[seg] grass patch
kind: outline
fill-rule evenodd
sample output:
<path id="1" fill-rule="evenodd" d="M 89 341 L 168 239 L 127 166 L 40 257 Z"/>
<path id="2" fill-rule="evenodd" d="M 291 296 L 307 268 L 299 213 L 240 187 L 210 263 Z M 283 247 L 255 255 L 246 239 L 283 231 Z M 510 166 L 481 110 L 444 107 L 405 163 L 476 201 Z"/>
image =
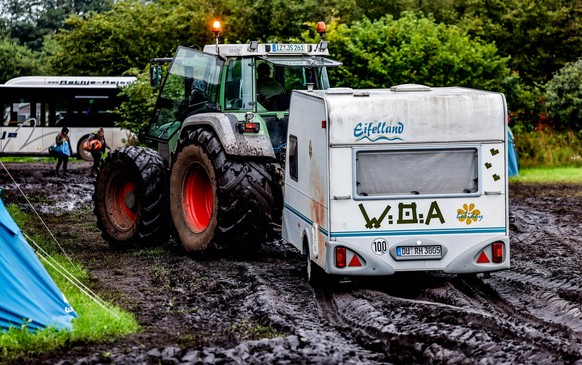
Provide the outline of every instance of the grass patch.
<path id="1" fill-rule="evenodd" d="M 528 168 L 541 167 L 556 167 L 567 166 L 582 167 L 582 135 L 573 131 L 567 131 L 559 132 L 549 129 L 545 129 L 540 131 L 524 132 L 514 134 L 515 138 L 515 145 L 519 160 L 520 167 Z"/>
<path id="2" fill-rule="evenodd" d="M 37 162 L 56 163 L 56 158 L 48 156 L 41 156 L 43 157 L 37 156 L 0 156 L 0 162 L 17 162 L 26 163 Z M 81 162 L 85 162 L 85 161 L 74 156 L 69 157 L 69 163 Z"/>
<path id="3" fill-rule="evenodd" d="M 135 318 L 132 314 L 110 305 L 106 308 L 91 299 L 78 288 L 47 264 L 43 262 L 49 273 L 58 286 L 65 295 L 79 317 L 72 321 L 73 331 L 56 331 L 53 327 L 32 333 L 26 330 L 26 323 L 20 328 L 12 328 L 7 331 L 0 331 L 0 363 L 9 362 L 16 362 L 17 360 L 63 348 L 75 343 L 98 342 L 109 342 L 121 337 L 139 331 L 139 326 Z M 50 254 L 54 259 L 81 282 L 88 286 L 89 278 L 88 273 L 80 263 L 71 262 L 64 256 L 60 254 Z M 8 208 L 12 217 L 20 227 L 24 227 L 36 218 L 12 204 Z M 45 235 L 36 235 L 33 239 L 42 247 L 51 248 L 49 242 L 53 242 L 47 231 Z M 54 248 L 46 251 L 54 252 Z"/>
<path id="4" fill-rule="evenodd" d="M 519 177 L 513 177 L 509 178 L 509 182 L 532 183 L 559 183 L 578 184 L 582 184 L 582 168 L 576 167 L 555 167 L 553 168 L 521 168 L 519 172 Z"/>

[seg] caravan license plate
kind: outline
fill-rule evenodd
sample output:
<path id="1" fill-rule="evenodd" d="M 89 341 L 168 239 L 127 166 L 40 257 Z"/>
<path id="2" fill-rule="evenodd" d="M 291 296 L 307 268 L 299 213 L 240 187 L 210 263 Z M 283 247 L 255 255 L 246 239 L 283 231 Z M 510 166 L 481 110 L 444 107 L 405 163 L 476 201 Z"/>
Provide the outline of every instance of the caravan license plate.
<path id="1" fill-rule="evenodd" d="M 399 257 L 412 257 L 419 258 L 428 257 L 433 258 L 442 256 L 442 247 L 438 245 L 433 245 L 429 246 L 400 246 L 396 248 L 396 255 Z"/>

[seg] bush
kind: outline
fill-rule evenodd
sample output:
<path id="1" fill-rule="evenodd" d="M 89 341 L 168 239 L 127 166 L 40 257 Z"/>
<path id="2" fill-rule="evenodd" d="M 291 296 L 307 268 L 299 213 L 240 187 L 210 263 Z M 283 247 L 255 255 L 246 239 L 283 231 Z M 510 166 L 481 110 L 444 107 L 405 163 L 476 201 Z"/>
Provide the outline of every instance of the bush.
<path id="1" fill-rule="evenodd" d="M 526 133 L 517 133 L 513 128 L 515 140 L 516 151 L 519 157 L 520 168 L 525 167 L 556 167 L 573 166 L 578 167 L 582 166 L 582 133 L 577 133 L 571 130 L 557 132 L 549 128 Z"/>
<path id="2" fill-rule="evenodd" d="M 442 24 L 436 24 L 432 18 L 405 12 L 401 18 L 395 20 L 390 16 L 374 21 L 366 19 L 348 26 L 331 24 L 327 37 L 330 41 L 331 51 L 335 58 L 343 62 L 344 66 L 333 72 L 333 85 L 366 88 L 388 87 L 405 83 L 417 83 L 432 86 L 460 86 L 497 91 L 504 91 L 512 89 L 517 79 L 517 75 L 511 73 L 507 65 L 509 59 L 500 56 L 495 45 L 486 43 L 477 38 L 472 38 L 459 28 Z"/>
<path id="3" fill-rule="evenodd" d="M 555 124 L 558 128 L 563 129 L 569 128 L 578 131 L 582 131 L 582 57 L 578 61 L 568 64 L 558 71 L 546 85 L 546 106 L 549 116 L 554 119 Z"/>
<path id="4" fill-rule="evenodd" d="M 129 144 L 146 143 L 145 137 L 148 131 L 149 124 L 151 119 L 158 91 L 150 87 L 148 66 L 145 71 L 141 72 L 134 70 L 130 73 L 137 77 L 137 81 L 123 88 L 120 94 L 127 98 L 116 111 L 121 115 L 120 121 L 116 124 L 120 127 L 132 131 L 137 137 L 138 142 Z"/>

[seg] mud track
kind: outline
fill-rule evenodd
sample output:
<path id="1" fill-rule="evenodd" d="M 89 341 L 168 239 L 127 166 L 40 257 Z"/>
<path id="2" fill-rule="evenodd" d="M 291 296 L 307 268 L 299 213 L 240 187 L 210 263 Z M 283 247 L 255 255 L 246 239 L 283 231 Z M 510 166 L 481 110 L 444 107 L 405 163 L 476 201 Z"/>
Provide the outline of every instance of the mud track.
<path id="1" fill-rule="evenodd" d="M 91 212 L 92 183 L 88 175 L 90 166 L 83 163 L 73 165 L 71 176 L 65 179 L 51 174 L 53 164 L 5 164 L 8 170 L 68 253 L 84 263 L 91 273 L 94 288 L 105 298 L 135 314 L 144 331 L 138 334 L 101 344 L 74 343 L 53 353 L 25 361 L 37 364 L 143 364 L 213 363 L 220 364 L 350 364 L 399 363 L 488 364 L 510 363 L 531 364 L 565 364 L 582 363 L 582 248 L 582 186 L 538 186 L 510 184 L 510 210 L 512 269 L 485 277 L 465 277 L 431 273 L 403 274 L 385 278 L 339 284 L 315 291 L 307 284 L 302 273 L 302 260 L 294 249 L 280 241 L 273 241 L 250 253 L 214 249 L 205 255 L 188 256 L 172 241 L 157 246 L 120 251 L 111 250 L 101 239 Z M 5 203 L 27 204 L 3 168 L 0 178 Z M 25 230 L 45 229 L 39 225 Z"/>

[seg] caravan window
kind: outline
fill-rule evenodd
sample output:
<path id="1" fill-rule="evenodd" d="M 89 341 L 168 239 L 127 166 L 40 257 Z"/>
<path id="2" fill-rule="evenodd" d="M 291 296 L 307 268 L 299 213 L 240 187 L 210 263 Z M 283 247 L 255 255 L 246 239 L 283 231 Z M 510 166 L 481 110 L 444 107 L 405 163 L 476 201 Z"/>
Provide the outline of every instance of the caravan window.
<path id="1" fill-rule="evenodd" d="M 440 149 L 406 150 L 401 149 L 385 150 L 364 150 L 356 151 L 356 194 L 360 197 L 439 195 L 459 195 L 476 194 L 478 190 L 478 148 L 456 148 L 454 149 Z"/>
<path id="2" fill-rule="evenodd" d="M 298 181 L 298 158 L 297 137 L 291 134 L 289 137 L 289 150 L 288 148 L 289 162 L 288 160 L 290 176 L 293 180 Z"/>

